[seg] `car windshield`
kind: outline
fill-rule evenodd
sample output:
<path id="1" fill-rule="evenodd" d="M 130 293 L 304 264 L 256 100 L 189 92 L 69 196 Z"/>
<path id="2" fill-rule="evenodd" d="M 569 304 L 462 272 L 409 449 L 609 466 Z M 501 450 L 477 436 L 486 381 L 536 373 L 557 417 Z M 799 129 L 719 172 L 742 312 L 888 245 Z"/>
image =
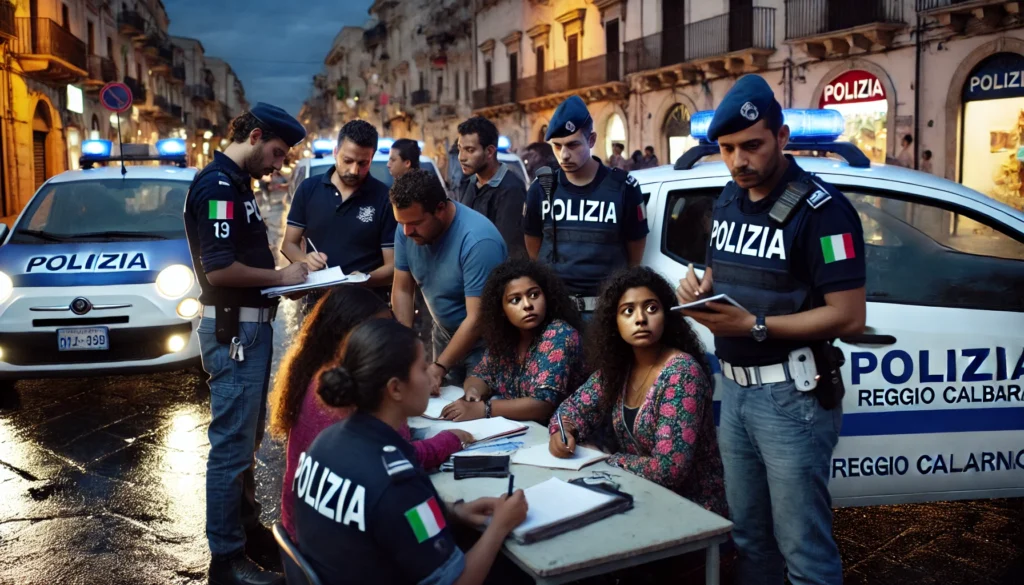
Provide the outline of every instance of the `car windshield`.
<path id="1" fill-rule="evenodd" d="M 50 183 L 34 197 L 15 228 L 11 242 L 32 244 L 73 240 L 132 239 L 176 239 L 185 237 L 183 214 L 185 199 L 189 183 L 178 180 L 128 179 L 110 179 L 70 182 Z"/>

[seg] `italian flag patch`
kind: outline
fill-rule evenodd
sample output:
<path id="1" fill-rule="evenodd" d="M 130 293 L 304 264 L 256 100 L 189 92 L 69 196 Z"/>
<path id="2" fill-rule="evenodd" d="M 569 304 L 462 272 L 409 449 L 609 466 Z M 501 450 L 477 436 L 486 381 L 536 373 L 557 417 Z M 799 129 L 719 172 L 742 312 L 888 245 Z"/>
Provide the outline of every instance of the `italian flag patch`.
<path id="1" fill-rule="evenodd" d="M 405 512 L 405 516 L 413 531 L 418 543 L 422 543 L 439 534 L 446 525 L 444 518 L 439 506 L 434 497 L 431 498 L 419 505 Z"/>
<path id="2" fill-rule="evenodd" d="M 856 257 L 853 245 L 851 233 L 842 234 L 822 237 L 820 240 L 824 260 L 826 264 Z"/>
<path id="3" fill-rule="evenodd" d="M 637 209 L 638 221 L 646 221 L 647 217 L 646 208 L 646 204 L 638 204 Z"/>
<path id="4" fill-rule="evenodd" d="M 211 200 L 209 203 L 209 220 L 229 220 L 233 219 L 233 202 L 227 201 L 217 201 Z"/>

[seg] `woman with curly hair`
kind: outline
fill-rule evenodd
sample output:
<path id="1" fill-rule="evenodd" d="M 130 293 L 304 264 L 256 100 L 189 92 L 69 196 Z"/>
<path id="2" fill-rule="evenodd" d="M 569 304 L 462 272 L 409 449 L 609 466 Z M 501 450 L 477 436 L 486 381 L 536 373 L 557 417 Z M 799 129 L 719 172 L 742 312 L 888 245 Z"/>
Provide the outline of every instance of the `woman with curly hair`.
<path id="1" fill-rule="evenodd" d="M 549 451 L 557 457 L 570 458 L 577 442 L 587 441 L 610 413 L 618 449 L 607 462 L 660 484 L 720 515 L 727 515 L 722 465 L 714 426 L 711 373 L 703 346 L 680 312 L 669 311 L 676 298 L 670 284 L 648 267 L 634 267 L 616 274 L 603 290 L 587 332 L 587 361 L 601 368 L 560 407 L 549 423 Z M 560 421 L 566 432 L 567 442 L 563 442 L 559 430 Z"/>
<path id="2" fill-rule="evenodd" d="M 344 339 L 357 325 L 375 318 L 393 319 L 390 309 L 372 290 L 359 286 L 343 285 L 331 289 L 317 303 L 305 319 L 301 329 L 283 359 L 274 380 L 274 389 L 270 396 L 270 432 L 277 438 L 287 440 L 286 467 L 283 482 L 282 507 L 282 524 L 293 537 L 292 503 L 293 481 L 300 454 L 306 450 L 321 431 L 351 414 L 352 409 L 331 408 L 318 398 L 316 390 L 317 373 L 336 359 Z M 428 440 L 412 442 L 418 461 L 425 469 L 436 468 L 473 438 L 463 431 L 445 431 Z M 407 426 L 403 432 L 409 438 Z"/>
<path id="3" fill-rule="evenodd" d="M 465 397 L 445 407 L 441 415 L 450 420 L 462 421 L 494 416 L 518 420 L 547 421 L 556 406 L 585 380 L 579 316 L 562 282 L 548 267 L 528 260 L 512 259 L 497 266 L 488 277 L 481 296 L 481 326 L 486 344 L 484 357 L 464 383 Z"/>

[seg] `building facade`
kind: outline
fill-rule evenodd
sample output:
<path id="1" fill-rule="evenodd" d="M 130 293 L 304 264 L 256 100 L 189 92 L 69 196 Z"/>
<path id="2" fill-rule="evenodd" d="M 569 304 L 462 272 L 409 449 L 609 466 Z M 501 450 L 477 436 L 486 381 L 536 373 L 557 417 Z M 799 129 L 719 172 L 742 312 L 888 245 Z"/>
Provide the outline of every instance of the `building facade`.
<path id="1" fill-rule="evenodd" d="M 0 105 L 4 114 L 0 120 L 0 218 L 16 215 L 46 179 L 65 170 L 78 168 L 82 140 L 95 138 L 120 140 L 149 143 L 165 137 L 195 137 L 194 101 L 188 73 L 195 69 L 195 55 L 169 38 L 167 14 L 161 0 L 135 0 L 118 2 L 95 0 L 0 0 Z M 215 78 L 210 78 L 210 92 L 200 91 L 203 104 L 223 114 L 245 109 L 244 90 L 226 63 L 224 75 L 226 112 L 212 96 Z M 101 87 L 112 81 L 124 82 L 133 92 L 132 108 L 118 116 L 103 108 L 98 100 Z M 193 156 L 192 164 L 203 162 Z M 199 68 L 207 69 L 200 59 Z"/>

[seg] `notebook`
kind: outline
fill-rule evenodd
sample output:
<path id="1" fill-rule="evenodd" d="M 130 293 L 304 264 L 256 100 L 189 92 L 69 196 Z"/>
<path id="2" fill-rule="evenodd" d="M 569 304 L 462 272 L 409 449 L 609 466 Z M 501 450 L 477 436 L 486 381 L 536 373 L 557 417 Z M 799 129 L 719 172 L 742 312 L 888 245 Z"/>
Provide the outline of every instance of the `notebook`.
<path id="1" fill-rule="evenodd" d="M 440 397 L 430 397 L 427 408 L 422 417 L 433 420 L 442 420 L 441 414 L 443 410 L 447 405 L 464 397 L 464 390 L 455 386 L 447 386 L 440 389 Z"/>
<path id="2" fill-rule="evenodd" d="M 472 435 L 475 442 L 480 442 L 494 439 L 522 434 L 528 430 L 528 426 L 520 422 L 507 419 L 503 417 L 494 417 L 462 422 L 440 421 L 432 423 L 426 430 L 425 438 L 429 438 L 442 431 L 455 429 L 462 430 Z"/>
<path id="3" fill-rule="evenodd" d="M 341 284 L 366 282 L 370 275 L 364 274 L 345 275 L 340 267 L 336 266 L 316 271 L 309 272 L 305 282 L 295 285 L 280 286 L 267 288 L 260 291 L 263 295 L 271 298 L 288 294 L 294 292 L 308 290 Z"/>
<path id="4" fill-rule="evenodd" d="M 608 455 L 600 451 L 579 446 L 576 447 L 573 458 L 563 459 L 550 454 L 548 443 L 544 443 L 517 451 L 512 459 L 512 463 L 555 469 L 564 469 L 577 471 L 590 464 L 606 459 Z"/>
<path id="5" fill-rule="evenodd" d="M 611 515 L 630 509 L 632 505 L 632 497 L 622 493 L 568 483 L 556 478 L 552 478 L 544 482 L 524 490 L 529 508 L 525 521 L 514 530 L 511 535 L 519 544 L 527 544 L 554 537 L 558 535 L 590 524 Z"/>

